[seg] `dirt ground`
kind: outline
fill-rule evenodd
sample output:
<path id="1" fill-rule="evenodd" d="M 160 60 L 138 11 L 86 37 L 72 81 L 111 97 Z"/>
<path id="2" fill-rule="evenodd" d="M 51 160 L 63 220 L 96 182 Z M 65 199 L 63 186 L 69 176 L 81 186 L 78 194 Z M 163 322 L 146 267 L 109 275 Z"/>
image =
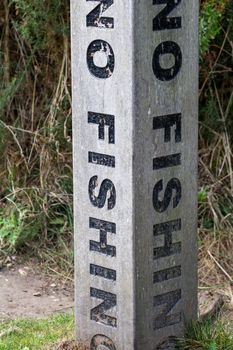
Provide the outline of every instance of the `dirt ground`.
<path id="1" fill-rule="evenodd" d="M 11 259 L 8 264 L 0 265 L 0 322 L 7 319 L 28 318 L 42 318 L 54 313 L 71 312 L 74 308 L 74 294 L 73 287 L 70 282 L 66 283 L 65 279 L 57 280 L 47 276 L 43 271 L 39 264 L 34 261 L 24 263 Z M 220 294 L 215 291 L 206 291 L 204 290 L 199 292 L 199 315 L 202 317 L 212 317 L 215 313 L 222 314 L 223 319 L 227 320 L 227 324 L 233 325 L 233 304 L 228 301 Z M 64 344 L 65 349 L 68 344 Z"/>
<path id="2" fill-rule="evenodd" d="M 0 260 L 0 322 L 8 319 L 27 318 L 43 318 L 55 313 L 72 312 L 74 308 L 74 297 L 73 287 L 70 282 L 66 283 L 65 279 L 58 280 L 47 276 L 39 264 L 34 261 L 24 263 L 10 259 L 8 263 L 2 265 Z M 228 302 L 224 296 L 214 291 L 203 290 L 199 292 L 199 315 L 203 318 L 215 317 L 215 313 L 219 315 L 229 329 L 232 329 L 233 321 L 233 304 Z M 78 344 L 74 341 L 64 341 L 54 347 L 54 350 L 88 350 L 85 346 Z"/>
<path id="3" fill-rule="evenodd" d="M 45 275 L 37 266 L 20 264 L 21 265 L 16 264 L 12 266 L 0 268 L 0 317 L 0 321 L 7 319 L 14 319 L 26 317 L 37 318 L 42 318 L 54 313 L 60 312 L 67 312 L 72 311 L 74 305 L 73 292 L 69 285 L 68 287 L 65 282 L 59 282 L 52 279 Z"/>

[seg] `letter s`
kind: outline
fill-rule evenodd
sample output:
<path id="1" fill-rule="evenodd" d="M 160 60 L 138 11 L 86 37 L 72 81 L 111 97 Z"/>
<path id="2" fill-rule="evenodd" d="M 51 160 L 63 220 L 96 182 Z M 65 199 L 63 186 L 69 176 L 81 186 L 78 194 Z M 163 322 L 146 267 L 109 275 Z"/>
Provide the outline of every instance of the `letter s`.
<path id="1" fill-rule="evenodd" d="M 182 195 L 182 189 L 180 181 L 176 178 L 172 178 L 168 183 L 166 188 L 164 192 L 164 197 L 161 201 L 159 198 L 159 194 L 163 189 L 163 180 L 158 181 L 154 187 L 153 194 L 153 205 L 156 211 L 160 213 L 161 213 L 167 210 L 172 199 L 172 196 L 173 198 L 173 208 L 177 207 L 181 199 Z M 173 192 L 174 190 L 175 192 L 175 196 L 173 197 Z"/>
<path id="2" fill-rule="evenodd" d="M 114 185 L 112 181 L 108 179 L 105 179 L 101 184 L 98 197 L 94 193 L 96 188 L 98 185 L 98 176 L 94 176 L 90 179 L 89 184 L 89 198 L 94 207 L 103 208 L 105 204 L 108 192 L 110 193 L 110 197 L 108 199 L 108 210 L 110 210 L 114 208 L 116 203 L 116 190 Z"/>

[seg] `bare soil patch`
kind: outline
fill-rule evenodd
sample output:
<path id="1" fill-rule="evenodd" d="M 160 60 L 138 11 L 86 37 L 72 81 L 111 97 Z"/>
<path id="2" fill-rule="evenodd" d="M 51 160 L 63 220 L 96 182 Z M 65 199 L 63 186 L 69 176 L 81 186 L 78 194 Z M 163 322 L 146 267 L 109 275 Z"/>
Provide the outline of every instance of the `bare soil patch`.
<path id="1" fill-rule="evenodd" d="M 72 311 L 74 302 L 72 289 L 63 282 L 55 280 L 45 275 L 37 265 L 16 265 L 9 268 L 5 267 L 0 269 L 0 301 L 0 321 L 8 319 L 26 318 L 42 318 L 57 312 L 68 312 Z"/>
<path id="2" fill-rule="evenodd" d="M 8 319 L 29 318 L 43 318 L 55 313 L 72 312 L 74 307 L 74 289 L 72 283 L 65 278 L 58 279 L 49 276 L 45 274 L 43 266 L 35 260 L 26 261 L 18 260 L 14 261 L 11 256 L 8 261 L 0 262 L 0 322 Z M 216 315 L 221 318 L 228 328 L 232 328 L 233 322 L 233 290 L 231 285 L 225 280 L 217 280 L 223 276 L 213 270 L 205 281 L 206 287 L 199 292 L 199 314 L 202 319 L 207 318 L 215 318 Z M 76 349 L 81 350 L 86 349 L 74 342 L 63 342 L 58 349 L 65 350 Z M 213 286 L 222 284 L 222 288 L 215 288 L 208 290 L 208 284 L 210 277 Z M 200 277 L 202 277 L 204 265 L 199 268 Z M 200 282 L 203 282 L 203 277 Z"/>

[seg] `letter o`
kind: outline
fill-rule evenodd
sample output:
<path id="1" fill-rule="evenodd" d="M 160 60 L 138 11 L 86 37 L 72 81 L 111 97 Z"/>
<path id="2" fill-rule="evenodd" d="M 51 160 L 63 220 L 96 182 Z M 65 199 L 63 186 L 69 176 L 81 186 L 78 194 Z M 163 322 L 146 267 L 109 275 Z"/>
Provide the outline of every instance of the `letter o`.
<path id="1" fill-rule="evenodd" d="M 172 41 L 166 41 L 157 46 L 157 47 L 154 52 L 152 65 L 154 74 L 155 74 L 156 78 L 162 81 L 169 81 L 175 78 L 179 72 L 182 66 L 182 53 L 180 48 L 178 44 Z M 166 69 L 161 67 L 160 62 L 160 57 L 166 54 L 171 54 L 174 56 L 175 60 L 175 64 L 171 67 Z"/>
<path id="2" fill-rule="evenodd" d="M 96 40 L 92 42 L 91 43 L 87 50 L 87 64 L 90 72 L 96 77 L 102 79 L 106 79 L 111 77 L 113 73 L 115 65 L 115 59 L 113 50 L 109 43 L 103 40 Z M 107 59 L 107 63 L 105 67 L 101 67 L 97 66 L 94 62 L 94 56 L 96 52 L 101 52 L 105 53 Z"/>

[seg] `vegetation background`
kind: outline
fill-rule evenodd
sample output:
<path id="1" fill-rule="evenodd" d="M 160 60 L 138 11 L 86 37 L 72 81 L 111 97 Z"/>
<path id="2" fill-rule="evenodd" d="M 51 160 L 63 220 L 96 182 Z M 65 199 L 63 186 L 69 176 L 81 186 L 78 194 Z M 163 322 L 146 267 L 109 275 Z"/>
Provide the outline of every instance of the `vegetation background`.
<path id="1" fill-rule="evenodd" d="M 0 254 L 4 256 L 16 251 L 22 251 L 38 256 L 47 263 L 48 268 L 65 271 L 68 275 L 72 273 L 73 266 L 72 229 L 72 141 L 70 57 L 69 2 L 65 0 L 2 0 L 0 4 L 0 176 Z M 233 285 L 233 159 L 232 155 L 233 129 L 233 0 L 201 0 L 200 29 L 200 116 L 199 201 L 200 286 L 204 288 L 216 283 Z"/>

